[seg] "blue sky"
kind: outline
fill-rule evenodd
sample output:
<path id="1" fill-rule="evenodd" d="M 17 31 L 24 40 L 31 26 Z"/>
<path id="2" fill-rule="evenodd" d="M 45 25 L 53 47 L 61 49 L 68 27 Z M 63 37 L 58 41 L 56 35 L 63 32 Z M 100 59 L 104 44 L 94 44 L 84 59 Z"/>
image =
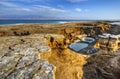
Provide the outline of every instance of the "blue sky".
<path id="1" fill-rule="evenodd" d="M 120 19 L 120 0 L 0 0 L 0 19 L 74 19 L 78 20 L 97 19 L 95 20 L 99 19 L 101 20 L 108 19 Z"/>

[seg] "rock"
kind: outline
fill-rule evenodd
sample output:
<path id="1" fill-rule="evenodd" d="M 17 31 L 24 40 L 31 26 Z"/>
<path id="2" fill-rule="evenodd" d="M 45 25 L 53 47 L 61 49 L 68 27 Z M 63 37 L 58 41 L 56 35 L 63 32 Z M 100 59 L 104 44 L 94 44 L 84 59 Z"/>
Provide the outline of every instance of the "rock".
<path id="1" fill-rule="evenodd" d="M 42 53 L 40 53 L 41 58 L 42 58 L 49 61 L 50 63 L 56 66 L 56 70 L 55 77 L 57 79 L 82 79 L 83 75 L 83 73 L 82 68 L 85 63 L 86 65 L 86 58 L 88 58 L 84 55 L 76 53 L 75 52 L 70 50 L 71 49 L 66 48 L 62 49 L 56 48 L 53 49 L 52 48 L 50 52 Z"/>
<path id="2" fill-rule="evenodd" d="M 71 28 L 73 27 L 69 28 L 66 28 L 65 31 L 66 33 L 70 33 L 74 32 L 75 28 Z"/>
<path id="3" fill-rule="evenodd" d="M 29 65 L 18 69 L 16 69 L 11 73 L 7 76 L 7 79 L 16 79 L 14 78 L 23 79 L 39 79 L 37 78 L 42 79 L 53 79 L 54 77 L 53 71 L 54 67 L 47 62 L 42 60 L 39 60 L 35 61 Z"/>
<path id="4" fill-rule="evenodd" d="M 2 37 L 0 40 L 0 44 L 1 42 L 0 46 L 3 46 L 0 49 L 0 79 L 54 79 L 54 73 L 55 67 L 51 64 L 48 62 L 44 60 L 39 57 L 38 58 L 38 54 L 42 52 L 46 52 L 50 50 L 50 47 L 47 46 L 47 42 L 45 38 L 44 39 L 44 35 L 30 35 L 32 36 L 18 37 Z"/>
<path id="5" fill-rule="evenodd" d="M 109 52 L 105 54 L 105 49 L 104 51 L 100 51 L 98 52 L 102 54 L 99 54 L 92 56 L 86 60 L 88 60 L 88 62 L 83 68 L 84 74 L 83 79 L 120 79 L 120 75 L 119 77 L 120 71 L 119 73 L 120 69 L 120 63 L 119 65 L 120 61 L 120 55 L 119 54 L 120 50 L 113 55 L 114 54 L 110 54 L 110 52 Z"/>
<path id="6" fill-rule="evenodd" d="M 119 77 L 120 71 L 119 65 L 120 61 L 119 56 L 113 55 L 117 53 L 115 53 L 112 55 L 109 54 L 105 51 L 97 52 L 100 54 L 96 54 L 92 56 L 88 56 L 76 53 L 74 51 L 70 50 L 67 48 L 68 44 L 72 42 L 77 38 L 81 39 L 83 37 L 79 36 L 81 37 L 78 36 L 81 35 L 96 37 L 103 32 L 107 31 L 112 27 L 107 24 L 103 22 L 99 22 L 95 23 L 77 23 L 53 24 L 37 24 L 31 25 L 33 24 L 24 25 L 20 25 L 8 27 L 0 27 L 0 38 L 0 79 L 55 79 L 53 78 L 60 79 L 120 79 L 120 75 Z M 116 28 L 116 27 L 117 26 L 111 28 L 115 31 L 110 30 L 110 32 L 115 33 L 119 33 L 119 27 Z M 100 40 L 104 43 L 109 42 L 108 40 L 104 41 Z M 54 72 L 55 68 L 53 65 L 57 66 L 56 67 L 56 72 Z M 3 37 L 5 36 L 10 36 L 8 37 Z M 53 33 L 57 33 L 58 34 L 53 34 Z M 86 58 L 88 58 L 87 60 L 86 62 Z M 38 33 L 43 33 L 41 34 Z M 29 35 L 27 36 L 24 35 Z M 115 41 L 111 42 L 112 43 Z M 112 47 L 114 46 L 113 44 Z M 105 53 L 103 54 L 100 53 Z M 45 60 L 42 59 L 47 59 Z"/>
<path id="7" fill-rule="evenodd" d="M 98 43 L 96 43 L 95 47 L 96 45 L 96 47 L 101 49 L 105 49 L 109 51 L 117 51 L 119 49 L 119 45 L 120 41 L 118 36 L 117 35 L 113 35 L 109 34 L 107 35 L 100 35 L 99 40 L 98 38 Z"/>
<path id="8" fill-rule="evenodd" d="M 62 35 L 49 35 L 51 36 L 46 36 L 46 37 L 48 41 L 48 45 L 52 48 L 63 48 L 61 49 L 66 48 L 67 48 L 69 43 L 70 43 L 69 39 L 67 39 Z"/>
<path id="9" fill-rule="evenodd" d="M 12 70 L 13 72 L 16 66 L 18 61 L 19 61 L 20 57 L 19 55 L 13 55 L 13 54 L 10 56 L 6 56 L 2 58 L 0 58 L 0 73 L 1 71 L 0 75 L 0 79 L 5 79 L 11 72 L 12 74 Z"/>

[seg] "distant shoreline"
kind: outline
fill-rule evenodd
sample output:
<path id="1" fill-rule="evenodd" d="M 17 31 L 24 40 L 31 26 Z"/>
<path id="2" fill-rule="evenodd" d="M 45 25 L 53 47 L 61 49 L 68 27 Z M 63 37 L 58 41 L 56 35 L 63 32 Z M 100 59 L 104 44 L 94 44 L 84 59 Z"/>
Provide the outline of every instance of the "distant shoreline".
<path id="1" fill-rule="evenodd" d="M 17 25 L 30 24 L 60 24 L 64 23 L 77 22 L 94 22 L 99 20 L 0 20 L 0 26 L 4 26 Z"/>
<path id="2" fill-rule="evenodd" d="M 107 22 L 114 25 L 120 25 L 120 21 L 118 20 L 112 20 L 114 21 L 110 20 L 112 21 L 104 20 L 0 20 L 0 26 L 8 26 L 21 25 L 27 25 L 40 24 L 60 24 L 69 23 L 73 23 L 80 22 L 78 23 L 92 22 L 99 22 L 104 21 L 102 22 Z"/>

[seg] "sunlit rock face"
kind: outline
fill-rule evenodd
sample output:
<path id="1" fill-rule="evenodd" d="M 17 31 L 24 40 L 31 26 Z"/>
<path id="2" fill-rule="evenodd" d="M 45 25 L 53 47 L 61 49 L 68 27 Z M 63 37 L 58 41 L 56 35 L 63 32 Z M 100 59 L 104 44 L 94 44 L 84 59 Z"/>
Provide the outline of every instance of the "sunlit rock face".
<path id="1" fill-rule="evenodd" d="M 42 52 L 46 52 L 50 50 L 51 49 L 47 46 L 46 42 L 47 42 L 44 37 L 44 35 L 30 35 L 32 36 L 22 37 L 14 37 L 16 36 L 10 37 L 1 37 L 0 42 L 0 79 L 54 79 L 54 71 L 55 69 L 53 65 L 48 62 L 44 60 L 39 57 L 38 58 L 38 54 Z"/>
<path id="2" fill-rule="evenodd" d="M 88 36 L 96 38 L 99 34 L 101 34 L 105 31 L 109 31 L 107 30 L 111 29 L 111 25 L 102 23 L 101 24 L 97 23 L 99 24 L 95 23 L 87 23 L 89 24 L 85 23 L 87 24 L 76 23 L 75 25 L 61 29 L 56 32 L 58 34 L 62 34 L 68 39 L 72 42 L 78 38 L 81 39 L 84 37 Z"/>
<path id="3" fill-rule="evenodd" d="M 61 35 L 57 34 L 59 35 L 55 34 L 57 35 L 51 34 L 53 35 L 47 35 L 46 38 L 48 42 L 48 46 L 50 46 L 52 48 L 59 48 L 63 49 L 68 47 L 68 43 L 69 45 L 70 43 L 69 39 L 67 39 L 62 35 Z"/>
<path id="4" fill-rule="evenodd" d="M 83 55 L 76 53 L 73 51 L 69 49 L 68 48 L 68 44 L 71 42 L 62 35 L 57 35 L 51 34 L 53 35 L 47 35 L 46 38 L 48 42 L 48 44 L 51 48 L 52 49 L 48 52 L 44 53 L 40 53 L 40 57 L 43 59 L 44 59 L 48 61 L 56 67 L 55 78 L 58 79 L 82 79 L 83 75 L 83 73 L 82 68 L 85 63 L 86 65 L 86 58 L 88 58 L 84 55 Z"/>
<path id="5" fill-rule="evenodd" d="M 115 51 L 119 49 L 119 45 L 120 41 L 119 39 L 120 37 L 117 35 L 112 35 L 108 34 L 110 35 L 106 35 L 100 36 L 102 35 L 99 36 L 98 43 L 96 43 L 96 45 L 98 48 L 105 49 L 109 51 Z"/>
<path id="6" fill-rule="evenodd" d="M 70 50 L 71 49 L 66 48 L 62 49 L 58 48 L 52 48 L 50 52 L 45 53 L 41 53 L 40 56 L 41 58 L 46 60 L 48 61 L 56 67 L 55 78 L 56 79 L 82 79 L 84 71 L 83 73 L 82 69 L 84 64 L 86 64 L 87 61 L 86 60 L 87 56 L 80 54 L 79 54 L 75 52 Z"/>
<path id="7" fill-rule="evenodd" d="M 118 39 L 116 38 L 111 38 L 109 41 L 108 47 L 110 50 L 111 51 L 115 51 L 119 49 L 118 43 L 119 44 L 120 43 Z"/>
<path id="8" fill-rule="evenodd" d="M 84 34 L 85 35 L 83 31 L 78 27 L 69 27 L 58 31 L 57 33 L 59 34 L 63 34 L 65 37 L 66 38 L 70 40 L 70 42 L 72 42 L 76 39 L 78 35 L 80 35 Z"/>

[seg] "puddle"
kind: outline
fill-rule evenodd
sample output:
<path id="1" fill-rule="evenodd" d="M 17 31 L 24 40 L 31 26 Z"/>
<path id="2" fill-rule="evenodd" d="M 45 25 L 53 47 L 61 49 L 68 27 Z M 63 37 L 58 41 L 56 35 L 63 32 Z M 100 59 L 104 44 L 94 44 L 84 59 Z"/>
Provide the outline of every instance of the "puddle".
<path id="1" fill-rule="evenodd" d="M 76 52 L 84 54 L 93 54 L 97 52 L 99 50 L 96 48 L 94 48 L 94 44 L 93 44 L 95 41 L 95 39 L 90 37 L 85 37 L 87 38 L 83 38 L 82 40 L 77 40 L 73 43 L 69 45 L 69 48 Z"/>
<path id="2" fill-rule="evenodd" d="M 73 43 L 69 45 L 69 48 L 77 52 L 80 51 L 80 50 L 85 48 L 89 46 L 88 45 L 87 43 Z"/>
<path id="3" fill-rule="evenodd" d="M 90 37 L 85 37 L 87 38 L 82 39 L 82 41 L 87 43 L 91 43 L 95 41 L 95 39 Z"/>

